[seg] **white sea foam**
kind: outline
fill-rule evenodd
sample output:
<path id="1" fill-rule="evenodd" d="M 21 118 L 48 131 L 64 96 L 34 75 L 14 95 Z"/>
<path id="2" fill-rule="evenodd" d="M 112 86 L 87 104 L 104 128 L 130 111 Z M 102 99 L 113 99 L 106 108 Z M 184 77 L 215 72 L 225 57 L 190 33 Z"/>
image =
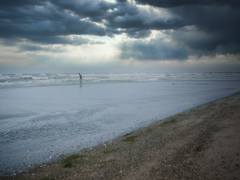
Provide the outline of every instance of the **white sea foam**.
<path id="1" fill-rule="evenodd" d="M 22 75 L 16 74 L 4 75 L 0 75 L 0 152 L 0 164 L 1 174 L 8 172 L 12 173 L 19 170 L 24 169 L 34 164 L 44 163 L 56 159 L 62 154 L 73 153 L 109 140 L 155 121 L 176 114 L 193 107 L 213 100 L 233 94 L 240 91 L 240 82 L 239 73 L 180 73 L 176 74 L 170 73 L 149 74 L 145 73 L 137 74 L 83 74 L 83 83 L 81 87 L 79 84 L 79 78 L 78 74 L 28 74 Z"/>
<path id="2" fill-rule="evenodd" d="M 239 81 L 240 77 L 240 73 L 134 73 L 132 74 L 83 74 L 83 78 L 84 84 L 104 83 L 135 82 L 145 82 L 168 81 Z M 35 86 L 46 86 L 67 85 L 75 85 L 79 83 L 79 77 L 77 73 L 75 74 L 0 74 L 0 88 L 24 87 Z"/>

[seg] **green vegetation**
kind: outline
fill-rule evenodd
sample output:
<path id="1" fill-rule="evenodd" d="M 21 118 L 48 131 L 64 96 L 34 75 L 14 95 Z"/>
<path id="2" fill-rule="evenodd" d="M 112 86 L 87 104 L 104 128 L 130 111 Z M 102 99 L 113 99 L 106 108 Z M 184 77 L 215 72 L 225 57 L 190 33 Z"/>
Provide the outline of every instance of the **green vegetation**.
<path id="1" fill-rule="evenodd" d="M 105 154 L 113 153 L 118 151 L 120 149 L 118 148 L 114 148 L 116 149 L 112 149 L 104 151 L 102 152 Z"/>
<path id="2" fill-rule="evenodd" d="M 175 123 L 176 121 L 175 117 L 174 119 L 173 117 L 172 119 L 165 121 L 160 124 L 160 126 L 164 126 L 168 124 Z"/>
<path id="3" fill-rule="evenodd" d="M 137 136 L 131 136 L 127 137 L 121 141 L 125 142 L 132 142 L 132 143 L 136 141 L 136 138 L 140 137 L 136 135 Z"/>
<path id="4" fill-rule="evenodd" d="M 76 159 L 85 157 L 87 156 L 81 155 L 83 156 L 75 154 L 73 155 L 72 155 L 62 160 L 63 165 L 63 167 L 68 168 L 69 168 L 73 167 L 75 162 L 76 162 Z"/>
<path id="5" fill-rule="evenodd" d="M 153 130 L 153 128 L 150 128 L 146 130 L 146 133 L 151 133 Z"/>
<path id="6" fill-rule="evenodd" d="M 179 117 L 183 116 L 186 116 L 186 114 L 181 113 L 176 116 L 181 116 Z"/>

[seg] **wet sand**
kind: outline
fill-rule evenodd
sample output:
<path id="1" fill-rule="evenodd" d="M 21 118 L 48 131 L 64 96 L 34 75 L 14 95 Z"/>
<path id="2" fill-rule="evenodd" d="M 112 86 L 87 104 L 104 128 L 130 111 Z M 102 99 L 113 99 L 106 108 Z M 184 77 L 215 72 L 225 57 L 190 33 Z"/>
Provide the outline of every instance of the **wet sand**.
<path id="1" fill-rule="evenodd" d="M 213 102 L 204 105 L 176 115 L 155 123 L 143 128 L 118 138 L 113 141 L 105 143 L 91 149 L 86 150 L 79 153 L 55 162 L 37 167 L 24 173 L 0 179 L 20 179 L 24 180 L 29 179 L 49 180 L 56 179 L 76 180 L 83 179 L 107 179 L 111 180 L 116 179 L 136 180 L 171 179 L 240 179 L 240 93 L 232 96 Z"/>

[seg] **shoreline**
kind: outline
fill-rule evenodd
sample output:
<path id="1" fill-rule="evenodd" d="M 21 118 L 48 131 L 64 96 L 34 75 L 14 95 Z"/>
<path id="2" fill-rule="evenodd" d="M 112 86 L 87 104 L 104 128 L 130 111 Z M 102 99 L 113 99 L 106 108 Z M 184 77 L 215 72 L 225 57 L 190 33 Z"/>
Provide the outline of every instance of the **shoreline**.
<path id="1" fill-rule="evenodd" d="M 156 122 L 110 141 L 80 152 L 79 154 L 72 155 L 62 160 L 40 166 L 14 176 L 2 177 L 0 179 L 98 179 L 182 179 L 192 178 L 201 179 L 222 179 L 240 178 L 240 141 L 239 137 L 240 119 L 240 93 L 238 93 L 194 108 L 181 113 Z"/>

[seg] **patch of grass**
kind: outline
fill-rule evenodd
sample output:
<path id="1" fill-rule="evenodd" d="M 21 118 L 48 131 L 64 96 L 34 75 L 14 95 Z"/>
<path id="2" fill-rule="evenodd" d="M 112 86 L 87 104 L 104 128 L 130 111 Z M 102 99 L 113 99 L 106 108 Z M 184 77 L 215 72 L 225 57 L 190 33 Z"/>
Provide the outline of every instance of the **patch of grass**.
<path id="1" fill-rule="evenodd" d="M 112 149 L 104 151 L 102 152 L 105 154 L 113 153 L 118 151 L 120 149 L 118 148 L 114 148 L 116 149 Z"/>
<path id="2" fill-rule="evenodd" d="M 174 119 L 173 117 L 172 119 L 165 121 L 160 124 L 160 126 L 164 126 L 169 124 L 177 122 L 176 121 L 175 117 Z"/>
<path id="3" fill-rule="evenodd" d="M 63 166 L 65 168 L 69 168 L 73 167 L 75 162 L 76 162 L 76 159 L 85 157 L 87 156 L 74 154 L 62 160 Z"/>
<path id="4" fill-rule="evenodd" d="M 186 114 L 181 113 L 176 116 L 178 116 L 183 117 L 181 116 L 186 116 Z"/>
<path id="5" fill-rule="evenodd" d="M 131 132 L 126 134 L 123 136 L 125 137 L 130 135 L 134 132 Z"/>
<path id="6" fill-rule="evenodd" d="M 145 131 L 147 133 L 151 133 L 153 130 L 153 128 L 150 128 Z"/>
<path id="7" fill-rule="evenodd" d="M 132 143 L 136 141 L 136 138 L 140 137 L 136 135 L 135 136 L 131 136 L 127 137 L 121 141 L 125 142 L 132 142 Z"/>

